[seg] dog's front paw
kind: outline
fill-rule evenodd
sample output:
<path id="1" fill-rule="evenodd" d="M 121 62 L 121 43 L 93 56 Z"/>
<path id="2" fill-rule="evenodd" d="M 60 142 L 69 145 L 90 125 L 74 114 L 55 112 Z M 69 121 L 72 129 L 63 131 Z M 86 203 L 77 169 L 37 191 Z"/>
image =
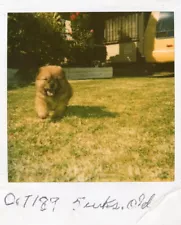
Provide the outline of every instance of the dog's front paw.
<path id="1" fill-rule="evenodd" d="M 42 119 L 46 119 L 48 117 L 48 113 L 44 112 L 39 112 L 38 115 L 39 118 Z"/>

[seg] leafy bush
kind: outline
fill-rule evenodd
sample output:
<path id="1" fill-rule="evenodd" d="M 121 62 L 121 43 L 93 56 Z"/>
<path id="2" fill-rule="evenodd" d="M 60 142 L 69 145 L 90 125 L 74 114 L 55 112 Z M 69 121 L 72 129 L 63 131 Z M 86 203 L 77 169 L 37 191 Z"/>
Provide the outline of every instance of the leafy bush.
<path id="1" fill-rule="evenodd" d="M 73 47 L 71 50 L 71 56 L 69 59 L 68 66 L 75 67 L 73 66 L 88 67 L 93 66 L 93 67 L 99 64 L 103 62 L 105 62 L 106 56 L 106 47 L 102 45 L 95 45 L 92 47 L 88 47 L 84 49 L 81 49 L 81 47 Z"/>
<path id="2" fill-rule="evenodd" d="M 64 24 L 61 19 L 60 15 L 57 13 L 9 13 L 8 16 L 8 67 L 15 68 L 24 68 L 28 69 L 30 68 L 39 66 L 43 64 L 50 63 L 59 63 L 63 59 L 66 54 L 66 44 L 65 37 Z"/>
<path id="3" fill-rule="evenodd" d="M 97 61 L 104 62 L 106 59 L 106 47 L 102 45 L 96 45 L 95 42 L 94 34 L 94 30 L 91 26 L 91 15 L 88 13 L 74 13 L 70 16 L 72 31 L 71 33 L 72 37 L 72 41 L 70 45 L 69 58 L 69 66 L 94 66 L 94 61 L 99 60 Z"/>
<path id="4" fill-rule="evenodd" d="M 106 50 L 105 46 L 95 45 L 95 37 L 94 30 L 92 26 L 91 15 L 90 13 L 76 13 L 70 14 L 71 26 L 71 30 L 70 35 L 72 36 L 72 40 L 67 40 L 65 30 L 65 20 L 61 18 L 63 14 L 57 13 L 8 13 L 8 68 L 18 68 L 19 70 L 18 76 L 22 78 L 24 76 L 28 77 L 30 73 L 25 72 L 46 64 L 61 64 L 66 56 L 69 66 L 95 66 L 95 61 L 104 62 L 106 58 Z"/>

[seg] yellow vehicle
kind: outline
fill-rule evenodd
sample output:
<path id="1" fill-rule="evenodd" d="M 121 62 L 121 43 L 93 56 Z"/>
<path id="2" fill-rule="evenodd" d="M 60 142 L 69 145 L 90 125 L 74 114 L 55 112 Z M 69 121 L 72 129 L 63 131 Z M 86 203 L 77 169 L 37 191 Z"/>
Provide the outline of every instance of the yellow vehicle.
<path id="1" fill-rule="evenodd" d="M 146 62 L 159 63 L 165 63 L 174 62 L 174 13 L 172 12 L 152 12 L 149 18 L 147 26 L 145 30 L 144 41 L 144 54 Z"/>
<path id="2" fill-rule="evenodd" d="M 107 60 L 115 67 L 119 68 L 123 68 L 123 66 L 127 66 L 129 68 L 130 64 L 139 69 L 144 69 L 144 67 L 152 71 L 153 65 L 156 65 L 155 69 L 158 68 L 162 70 L 173 70 L 174 66 L 174 12 L 121 12 L 119 13 L 113 13 L 106 18 L 104 22 L 104 34 L 105 42 L 107 53 Z"/>

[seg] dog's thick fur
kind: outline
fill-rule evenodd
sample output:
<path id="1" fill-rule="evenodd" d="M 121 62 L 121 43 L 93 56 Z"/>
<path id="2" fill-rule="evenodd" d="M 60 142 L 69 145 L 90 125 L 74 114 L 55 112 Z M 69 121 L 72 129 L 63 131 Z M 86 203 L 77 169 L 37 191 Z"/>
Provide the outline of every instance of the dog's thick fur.
<path id="1" fill-rule="evenodd" d="M 53 118 L 57 118 L 62 117 L 73 94 L 72 88 L 68 81 L 67 80 L 65 74 L 63 70 L 60 66 L 49 65 L 40 68 L 38 74 L 36 78 L 36 88 L 35 107 L 36 111 L 39 118 L 44 119 L 48 117 L 49 115 L 49 110 L 53 111 L 52 119 Z"/>

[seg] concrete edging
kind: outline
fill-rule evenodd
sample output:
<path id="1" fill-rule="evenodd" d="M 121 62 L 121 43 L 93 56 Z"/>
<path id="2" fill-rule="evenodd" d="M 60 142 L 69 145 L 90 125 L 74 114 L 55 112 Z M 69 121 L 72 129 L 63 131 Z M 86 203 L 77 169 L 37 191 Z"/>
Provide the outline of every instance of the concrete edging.
<path id="1" fill-rule="evenodd" d="M 67 79 L 70 80 L 78 80 L 93 79 L 110 78 L 114 77 L 113 76 L 113 68 L 111 67 L 97 67 L 91 68 L 93 67 L 89 67 L 87 68 L 63 68 L 66 74 Z"/>
<path id="2" fill-rule="evenodd" d="M 89 67 L 87 68 L 63 68 L 66 74 L 67 79 L 70 80 L 79 80 L 94 79 L 111 78 L 113 77 L 113 68 L 111 67 Z M 7 77 L 8 83 L 12 83 L 16 82 L 16 80 L 15 75 L 18 70 L 19 69 L 14 69 L 8 68 L 7 71 Z"/>

